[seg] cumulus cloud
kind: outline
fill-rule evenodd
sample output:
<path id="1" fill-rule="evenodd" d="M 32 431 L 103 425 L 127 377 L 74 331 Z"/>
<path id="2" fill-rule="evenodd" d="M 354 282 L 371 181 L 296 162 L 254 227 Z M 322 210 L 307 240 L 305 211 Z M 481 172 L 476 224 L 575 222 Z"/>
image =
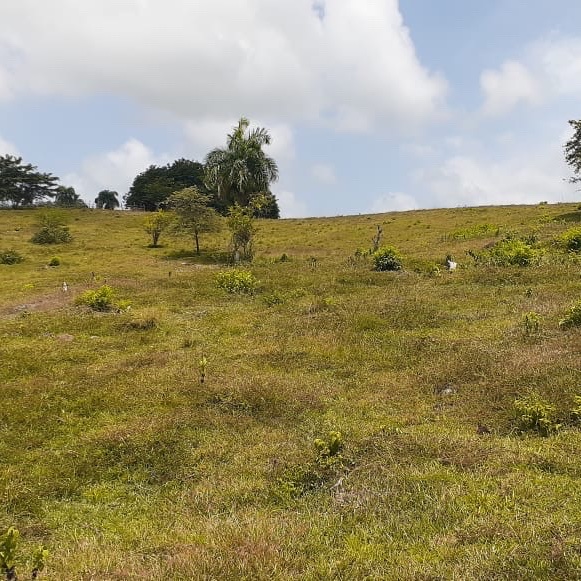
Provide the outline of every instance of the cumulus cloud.
<path id="1" fill-rule="evenodd" d="M 337 0 L 329 1 L 295 0 L 288 2 L 265 0 L 194 2 L 187 0 L 86 0 L 79 2 L 60 0 L 40 4 L 35 0 L 21 0 L 11 3 L 0 3 L 0 98 L 23 95 L 86 95 L 107 93 L 129 97 L 141 104 L 173 113 L 183 119 L 235 119 L 242 113 L 252 118 L 317 121 L 348 131 L 366 130 L 381 122 L 404 128 L 439 117 L 447 91 L 446 80 L 422 66 L 400 12 L 397 0 Z"/>
<path id="2" fill-rule="evenodd" d="M 171 161 L 167 155 L 156 156 L 151 149 L 138 140 L 130 139 L 118 148 L 112 151 L 88 157 L 82 163 L 79 173 L 72 173 L 64 176 L 61 182 L 68 186 L 73 186 L 79 195 L 88 202 L 92 202 L 98 192 L 104 189 L 108 189 L 116 191 L 122 196 L 127 192 L 134 178 L 152 164 L 162 165 Z"/>
<path id="3" fill-rule="evenodd" d="M 371 207 L 371 213 L 381 213 L 395 211 L 404 211 L 418 208 L 418 204 L 415 198 L 408 194 L 400 192 L 390 192 L 381 195 L 374 200 Z"/>
<path id="4" fill-rule="evenodd" d="M 516 61 L 508 61 L 503 63 L 499 70 L 486 70 L 481 74 L 480 82 L 485 98 L 483 110 L 486 115 L 498 115 L 506 113 L 521 103 L 534 105 L 540 103 L 542 98 L 542 90 L 540 84 L 524 65 Z"/>
<path id="5" fill-rule="evenodd" d="M 326 185 L 332 185 L 336 183 L 337 179 L 335 171 L 333 166 L 329 164 L 324 164 L 315 164 L 311 169 L 311 173 L 314 178 L 320 183 Z"/>
<path id="6" fill-rule="evenodd" d="M 560 141 L 555 140 L 552 147 L 532 149 L 525 152 L 517 147 L 506 153 L 499 159 L 476 155 L 455 155 L 445 160 L 437 166 L 417 170 L 413 177 L 416 187 L 429 193 L 422 201 L 422 207 L 447 207 L 504 204 L 530 204 L 546 201 L 553 202 L 574 201 L 579 195 L 570 184 L 565 183 L 563 179 L 569 173 L 562 159 Z"/>
<path id="7" fill-rule="evenodd" d="M 306 204 L 293 193 L 289 191 L 276 191 L 275 194 L 277 198 L 282 218 L 299 218 L 308 216 L 307 208 Z"/>
<path id="8" fill-rule="evenodd" d="M 519 60 L 507 60 L 497 69 L 489 69 L 482 72 L 480 82 L 484 97 L 483 113 L 491 116 L 505 114 L 520 104 L 537 105 L 566 96 L 581 96 L 581 37 L 568 37 L 554 34 L 528 45 L 524 50 Z"/>

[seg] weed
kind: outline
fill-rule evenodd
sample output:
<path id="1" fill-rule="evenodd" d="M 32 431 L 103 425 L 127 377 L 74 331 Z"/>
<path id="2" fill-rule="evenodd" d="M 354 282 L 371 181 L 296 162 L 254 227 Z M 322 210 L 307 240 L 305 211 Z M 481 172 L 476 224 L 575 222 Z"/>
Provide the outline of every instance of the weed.
<path id="1" fill-rule="evenodd" d="M 577 228 L 572 228 L 563 233 L 557 240 L 567 251 L 572 252 L 581 252 L 581 227 L 575 227 Z"/>
<path id="2" fill-rule="evenodd" d="M 18 563 L 18 546 L 20 538 L 20 534 L 18 530 L 11 526 L 6 533 L 0 536 L 0 573 L 4 574 L 7 581 L 17 581 L 17 576 L 16 567 Z M 44 546 L 40 546 L 33 554 L 32 559 L 31 579 L 37 579 L 39 574 L 45 567 L 46 561 L 49 555 L 49 551 Z"/>
<path id="3" fill-rule="evenodd" d="M 49 268 L 50 267 L 56 267 L 60 266 L 61 262 L 60 258 L 57 256 L 52 256 L 48 263 Z"/>
<path id="4" fill-rule="evenodd" d="M 275 292 L 268 294 L 262 296 L 262 299 L 265 304 L 270 307 L 286 303 L 285 302 L 285 296 L 281 293 L 275 290 Z"/>
<path id="5" fill-rule="evenodd" d="M 114 298 L 115 300 L 115 291 L 110 285 L 102 285 L 99 289 L 86 291 L 76 299 L 76 304 L 85 305 L 96 311 L 105 311 L 112 310 L 115 305 Z"/>
<path id="6" fill-rule="evenodd" d="M 581 300 L 572 306 L 566 314 L 564 318 L 559 321 L 559 326 L 562 328 L 568 328 L 581 326 Z"/>
<path id="7" fill-rule="evenodd" d="M 341 433 L 337 431 L 330 431 L 326 439 L 315 439 L 314 444 L 318 454 L 317 457 L 317 463 L 322 466 L 329 467 L 338 464 L 342 464 L 343 459 L 341 452 L 344 446 L 344 441 Z"/>
<path id="8" fill-rule="evenodd" d="M 216 275 L 216 284 L 221 288 L 230 293 L 237 294 L 246 294 L 253 295 L 257 289 L 258 283 L 257 279 L 250 271 L 239 269 L 235 269 L 227 271 L 221 272 Z"/>
<path id="9" fill-rule="evenodd" d="M 402 269 L 402 257 L 396 249 L 390 246 L 386 247 L 382 247 L 372 255 L 374 270 L 379 271 L 398 271 Z"/>
<path id="10" fill-rule="evenodd" d="M 4 250 L 0 252 L 0 264 L 11 265 L 23 262 L 24 258 L 20 253 L 15 250 Z"/>
<path id="11" fill-rule="evenodd" d="M 198 363 L 198 367 L 200 376 L 200 383 L 204 383 L 206 378 L 207 368 L 208 362 L 206 357 L 202 356 Z"/>
<path id="12" fill-rule="evenodd" d="M 538 334 L 540 330 L 541 326 L 541 318 L 539 314 L 533 311 L 525 313 L 522 319 L 522 323 L 523 331 L 526 336 L 530 336 Z"/>
<path id="13" fill-rule="evenodd" d="M 516 424 L 518 431 L 522 433 L 529 432 L 534 432 L 543 436 L 548 436 L 558 431 L 562 425 L 555 421 L 555 415 L 556 407 L 540 398 L 539 394 L 533 393 L 513 401 L 516 415 Z"/>

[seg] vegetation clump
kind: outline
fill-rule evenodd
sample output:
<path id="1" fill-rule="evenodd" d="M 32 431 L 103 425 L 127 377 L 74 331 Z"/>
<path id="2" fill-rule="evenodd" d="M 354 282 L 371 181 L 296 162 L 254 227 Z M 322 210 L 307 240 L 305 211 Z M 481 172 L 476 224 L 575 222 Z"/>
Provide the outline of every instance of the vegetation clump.
<path id="1" fill-rule="evenodd" d="M 23 262 L 24 258 L 20 253 L 15 250 L 10 249 L 0 251 L 0 264 L 11 265 Z"/>
<path id="2" fill-rule="evenodd" d="M 533 432 L 546 437 L 560 430 L 561 424 L 557 423 L 555 417 L 556 407 L 542 399 L 538 394 L 533 393 L 514 400 L 514 407 L 516 415 L 516 426 L 519 432 L 524 433 L 529 432 Z"/>
<path id="3" fill-rule="evenodd" d="M 37 221 L 37 230 L 30 241 L 35 244 L 46 245 L 67 243 L 72 241 L 72 236 L 69 231 L 64 214 L 57 211 L 43 212 L 39 217 Z"/>
<path id="4" fill-rule="evenodd" d="M 398 271 L 403 268 L 402 257 L 396 249 L 391 246 L 381 248 L 372 254 L 373 266 L 374 270 L 379 271 Z"/>
<path id="5" fill-rule="evenodd" d="M 20 539 L 20 533 L 16 528 L 11 527 L 2 535 L 0 535 L 0 573 L 2 573 L 7 581 L 14 581 L 18 580 L 16 568 L 18 564 L 18 547 Z M 45 546 L 39 546 L 32 556 L 31 579 L 37 579 L 39 574 L 45 567 L 46 561 L 50 553 Z"/>
<path id="6" fill-rule="evenodd" d="M 155 248 L 159 247 L 159 239 L 162 233 L 168 229 L 173 220 L 173 216 L 169 213 L 160 210 L 149 215 L 144 219 L 143 224 L 144 230 L 151 238 L 150 248 Z"/>
<path id="7" fill-rule="evenodd" d="M 219 287 L 232 294 L 246 294 L 251 295 L 255 293 L 258 285 L 258 281 L 254 275 L 250 271 L 242 269 L 234 269 L 229 271 L 219 272 L 216 276 L 216 282 Z"/>
<path id="8" fill-rule="evenodd" d="M 572 252 L 576 253 L 581 252 L 581 226 L 576 228 L 572 228 L 568 230 L 561 235 L 558 240 L 564 247 L 568 252 Z"/>
<path id="9" fill-rule="evenodd" d="M 581 300 L 573 305 L 566 314 L 564 318 L 559 321 L 559 326 L 562 328 L 568 328 L 581 326 Z"/>
<path id="10" fill-rule="evenodd" d="M 50 267 L 56 267 L 60 266 L 61 262 L 60 258 L 57 256 L 52 256 L 48 263 L 49 268 Z"/>
<path id="11" fill-rule="evenodd" d="M 479 253 L 471 253 L 477 262 L 482 262 L 497 266 L 517 266 L 526 267 L 535 264 L 539 261 L 541 254 L 539 250 L 535 248 L 528 242 L 522 239 L 516 238 L 505 238 L 497 243 L 491 248 Z"/>
<path id="12" fill-rule="evenodd" d="M 107 311 L 114 310 L 123 311 L 128 309 L 131 304 L 127 301 L 115 301 L 116 292 L 110 285 L 104 285 L 95 290 L 87 290 L 76 299 L 77 304 L 87 306 L 96 311 Z"/>

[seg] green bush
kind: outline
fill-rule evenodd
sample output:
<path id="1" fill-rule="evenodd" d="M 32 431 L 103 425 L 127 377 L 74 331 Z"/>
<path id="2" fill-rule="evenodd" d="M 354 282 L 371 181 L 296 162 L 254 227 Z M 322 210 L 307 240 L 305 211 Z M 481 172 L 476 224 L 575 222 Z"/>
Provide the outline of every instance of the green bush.
<path id="1" fill-rule="evenodd" d="M 541 318 L 539 314 L 533 311 L 524 314 L 522 321 L 523 329 L 524 334 L 528 336 L 534 335 L 539 333 L 541 325 Z"/>
<path id="2" fill-rule="evenodd" d="M 532 247 L 530 244 L 520 239 L 504 239 L 496 244 L 489 250 L 478 255 L 478 258 L 483 259 L 497 266 L 508 266 L 512 265 L 519 266 L 529 266 L 537 262 L 540 257 L 540 252 Z"/>
<path id="3" fill-rule="evenodd" d="M 230 293 L 245 294 L 254 294 L 258 285 L 258 282 L 254 275 L 249 271 L 241 269 L 228 270 L 230 271 L 221 272 L 216 275 L 216 282 L 219 287 Z"/>
<path id="4" fill-rule="evenodd" d="M 547 436 L 557 431 L 561 426 L 555 421 L 555 407 L 540 398 L 538 394 L 534 393 L 518 399 L 514 400 L 514 406 L 516 414 L 516 422 L 517 428 L 521 433 L 528 432 L 535 432 L 543 436 Z"/>
<path id="5" fill-rule="evenodd" d="M 581 252 L 581 227 L 577 227 L 568 230 L 562 234 L 559 238 L 560 243 L 570 252 Z"/>
<path id="6" fill-rule="evenodd" d="M 25 258 L 21 254 L 14 250 L 4 250 L 0 252 L 0 264 L 11 265 L 23 262 Z"/>
<path id="7" fill-rule="evenodd" d="M 115 292 L 113 288 L 108 285 L 104 285 L 97 290 L 89 290 L 80 295 L 76 300 L 77 304 L 85 305 L 96 311 L 107 311 L 113 309 L 115 306 L 114 297 L 115 299 Z"/>
<path id="8" fill-rule="evenodd" d="M 67 219 L 66 215 L 61 212 L 54 210 L 46 211 L 40 214 L 37 220 L 37 225 L 38 229 L 31 239 L 31 242 L 37 244 L 58 244 L 70 242 L 73 239 L 66 224 Z"/>
<path id="9" fill-rule="evenodd" d="M 559 326 L 563 328 L 567 328 L 581 326 L 581 300 L 571 307 L 563 319 L 559 321 Z"/>
<path id="10" fill-rule="evenodd" d="M 60 258 L 57 256 L 53 256 L 48 263 L 48 266 L 52 267 L 56 267 L 60 265 L 61 263 Z"/>
<path id="11" fill-rule="evenodd" d="M 382 247 L 372 255 L 374 266 L 374 270 L 379 271 L 398 271 L 402 269 L 402 257 L 395 248 L 390 246 L 386 247 Z"/>

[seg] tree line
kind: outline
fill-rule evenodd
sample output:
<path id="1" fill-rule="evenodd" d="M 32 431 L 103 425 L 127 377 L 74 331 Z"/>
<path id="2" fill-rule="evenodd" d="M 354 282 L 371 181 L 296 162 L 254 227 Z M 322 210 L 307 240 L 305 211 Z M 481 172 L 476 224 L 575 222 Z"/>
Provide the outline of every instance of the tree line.
<path id="1" fill-rule="evenodd" d="M 129 190 L 123 199 L 127 209 L 150 211 L 169 209 L 169 199 L 175 192 L 194 187 L 206 205 L 222 215 L 226 215 L 229 208 L 236 204 L 247 208 L 255 199 L 261 202 L 252 205 L 255 217 L 278 218 L 281 213 L 276 199 L 269 186 L 278 179 L 278 167 L 275 161 L 264 152 L 263 147 L 271 143 L 270 133 L 264 128 L 250 129 L 250 122 L 242 117 L 227 138 L 226 146 L 214 149 L 208 153 L 203 163 L 182 158 L 164 166 L 152 165 L 135 177 Z M 51 200 L 51 204 L 64 207 L 86 207 L 85 203 L 72 187 L 58 185 L 59 178 L 49 173 L 39 172 L 35 166 L 23 162 L 21 157 L 6 155 L 0 157 L 0 204 L 18 208 L 37 205 Z M 118 193 L 112 190 L 101 190 L 94 201 L 96 208 L 114 209 L 120 205 Z"/>

